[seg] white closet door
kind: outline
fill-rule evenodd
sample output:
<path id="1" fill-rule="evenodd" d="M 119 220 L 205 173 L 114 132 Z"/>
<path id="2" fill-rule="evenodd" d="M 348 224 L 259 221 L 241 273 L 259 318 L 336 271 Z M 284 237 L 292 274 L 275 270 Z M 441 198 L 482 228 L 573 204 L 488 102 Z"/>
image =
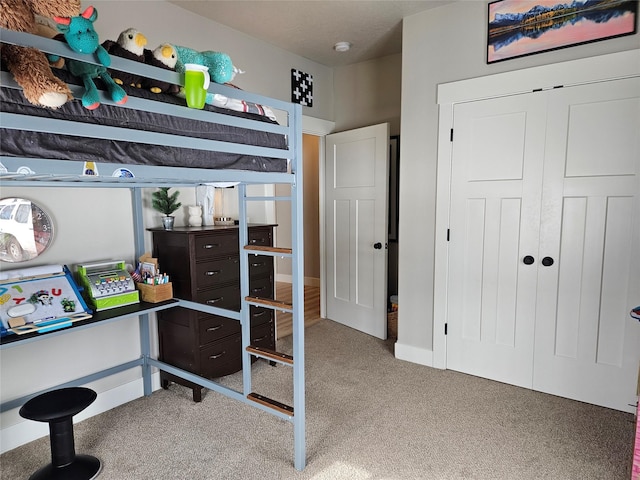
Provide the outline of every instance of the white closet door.
<path id="1" fill-rule="evenodd" d="M 454 138 L 453 143 L 449 254 L 447 368 L 512 384 L 531 388 L 532 383 L 537 263 L 546 107 L 545 94 L 530 94 L 455 105 L 454 110 Z M 525 256 L 532 256 L 537 262 L 528 265 L 522 262 Z"/>
<path id="2" fill-rule="evenodd" d="M 628 313 L 640 300 L 640 79 L 635 78 L 555 90 L 549 93 L 540 241 L 539 260 L 548 257 L 553 259 L 553 265 L 545 266 L 537 262 L 538 272 L 534 374 L 534 389 L 616 409 L 633 411 L 629 405 L 634 403 L 640 353 L 640 325 Z"/>

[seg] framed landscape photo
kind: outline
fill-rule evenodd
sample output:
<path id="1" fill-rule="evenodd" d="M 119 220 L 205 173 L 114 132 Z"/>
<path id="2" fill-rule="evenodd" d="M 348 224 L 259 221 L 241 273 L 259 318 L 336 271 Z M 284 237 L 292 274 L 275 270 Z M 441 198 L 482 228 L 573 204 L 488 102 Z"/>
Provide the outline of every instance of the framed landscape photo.
<path id="1" fill-rule="evenodd" d="M 514 58 L 627 35 L 631 35 L 637 33 L 638 0 L 574 0 L 570 1 L 552 0 L 498 0 L 488 4 L 487 64 Z"/>

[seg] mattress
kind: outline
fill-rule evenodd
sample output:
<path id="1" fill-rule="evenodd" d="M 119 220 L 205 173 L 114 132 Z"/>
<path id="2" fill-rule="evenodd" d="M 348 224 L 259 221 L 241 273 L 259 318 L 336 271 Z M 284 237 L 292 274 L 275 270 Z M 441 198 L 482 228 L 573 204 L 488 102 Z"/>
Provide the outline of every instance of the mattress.
<path id="1" fill-rule="evenodd" d="M 81 136 L 57 134 L 2 128 L 0 130 L 0 155 L 5 156 L 65 160 L 92 161 L 102 163 L 129 164 L 218 169 L 235 169 L 268 172 L 287 172 L 287 159 L 233 153 L 217 152 L 193 148 L 159 145 L 106 138 L 88 138 Z M 20 90 L 3 86 L 0 90 L 0 112 L 11 113 L 113 127 L 121 127 L 142 132 L 155 132 L 172 134 L 181 137 L 196 138 L 286 150 L 287 144 L 285 136 L 281 134 L 215 123 L 168 114 L 163 114 L 106 104 L 101 104 L 96 110 L 86 110 L 78 99 L 68 102 L 59 109 L 50 109 L 34 106 L 25 99 Z M 168 94 L 154 94 L 148 91 L 131 87 L 125 87 L 129 96 L 143 98 L 186 107 L 184 99 Z M 216 113 L 244 118 L 272 124 L 278 123 L 262 115 L 234 111 L 207 105 L 204 110 Z M 72 84 L 70 78 L 62 78 Z"/>

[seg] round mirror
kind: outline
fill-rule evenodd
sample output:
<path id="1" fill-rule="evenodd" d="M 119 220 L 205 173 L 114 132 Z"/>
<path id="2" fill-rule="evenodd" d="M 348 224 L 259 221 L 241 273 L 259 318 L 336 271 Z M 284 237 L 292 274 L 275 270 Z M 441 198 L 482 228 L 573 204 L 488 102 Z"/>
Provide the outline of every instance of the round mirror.
<path id="1" fill-rule="evenodd" d="M 51 218 L 39 205 L 26 199 L 13 197 L 0 199 L 0 260 L 7 262 L 22 262 L 35 258 L 46 250 L 53 241 L 53 222 Z"/>

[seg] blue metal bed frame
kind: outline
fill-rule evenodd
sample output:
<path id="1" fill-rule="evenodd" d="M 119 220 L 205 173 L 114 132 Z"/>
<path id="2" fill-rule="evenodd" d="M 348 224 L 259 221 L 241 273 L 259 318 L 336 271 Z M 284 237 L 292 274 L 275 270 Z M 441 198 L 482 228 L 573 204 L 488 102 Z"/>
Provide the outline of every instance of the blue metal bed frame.
<path id="1" fill-rule="evenodd" d="M 163 113 L 286 135 L 289 149 L 283 150 L 139 131 L 123 128 L 89 125 L 53 119 L 27 117 L 19 114 L 0 113 L 0 123 L 4 128 L 97 138 L 119 139 L 151 144 L 193 148 L 288 159 L 290 173 L 273 173 L 249 171 L 114 164 L 132 171 L 136 178 L 80 177 L 77 161 L 25 158 L 0 156 L 0 161 L 7 170 L 0 172 L 0 182 L 6 186 L 31 187 L 76 187 L 129 188 L 132 195 L 136 258 L 144 253 L 144 228 L 142 210 L 142 188 L 161 186 L 192 186 L 212 182 L 239 182 L 239 234 L 242 306 L 240 313 L 178 299 L 158 306 L 148 305 L 143 308 L 107 318 L 98 322 L 56 331 L 23 340 L 1 344 L 0 348 L 17 347 L 25 343 L 127 317 L 139 317 L 141 358 L 54 387 L 79 386 L 128 369 L 141 367 L 145 395 L 152 395 L 151 367 L 157 368 L 237 400 L 245 402 L 292 423 L 294 442 L 294 467 L 302 471 L 306 464 L 305 431 L 304 327 L 304 300 L 302 192 L 302 111 L 300 106 L 212 83 L 208 91 L 251 102 L 269 106 L 287 114 L 287 126 L 276 125 L 132 97 L 122 107 Z M 291 206 L 292 235 L 290 252 L 283 253 L 280 249 L 259 254 L 292 258 L 292 303 L 272 306 L 275 310 L 291 311 L 293 315 L 293 362 L 280 362 L 293 367 L 293 414 L 252 400 L 251 357 L 261 355 L 247 350 L 250 338 L 248 260 L 251 251 L 248 245 L 247 205 L 248 201 L 289 201 Z M 243 356 L 243 391 L 239 392 L 151 357 L 150 312 L 178 306 L 232 318 L 241 321 Z M 3 43 L 32 46 L 46 52 L 87 62 L 85 57 L 72 51 L 62 43 L 24 33 L 0 29 L 0 37 Z M 181 85 L 184 81 L 179 74 L 113 56 L 111 68 L 134 73 Z M 291 184 L 291 197 L 248 197 L 246 186 L 250 184 Z M 1 403 L 0 412 L 17 408 L 29 399 L 52 388 Z M 19 88 L 8 72 L 1 72 L 1 85 Z M 74 96 L 81 96 L 83 88 L 71 86 Z M 27 166 L 33 173 L 17 173 L 21 166 Z M 107 97 L 102 96 L 102 103 L 112 103 Z"/>

